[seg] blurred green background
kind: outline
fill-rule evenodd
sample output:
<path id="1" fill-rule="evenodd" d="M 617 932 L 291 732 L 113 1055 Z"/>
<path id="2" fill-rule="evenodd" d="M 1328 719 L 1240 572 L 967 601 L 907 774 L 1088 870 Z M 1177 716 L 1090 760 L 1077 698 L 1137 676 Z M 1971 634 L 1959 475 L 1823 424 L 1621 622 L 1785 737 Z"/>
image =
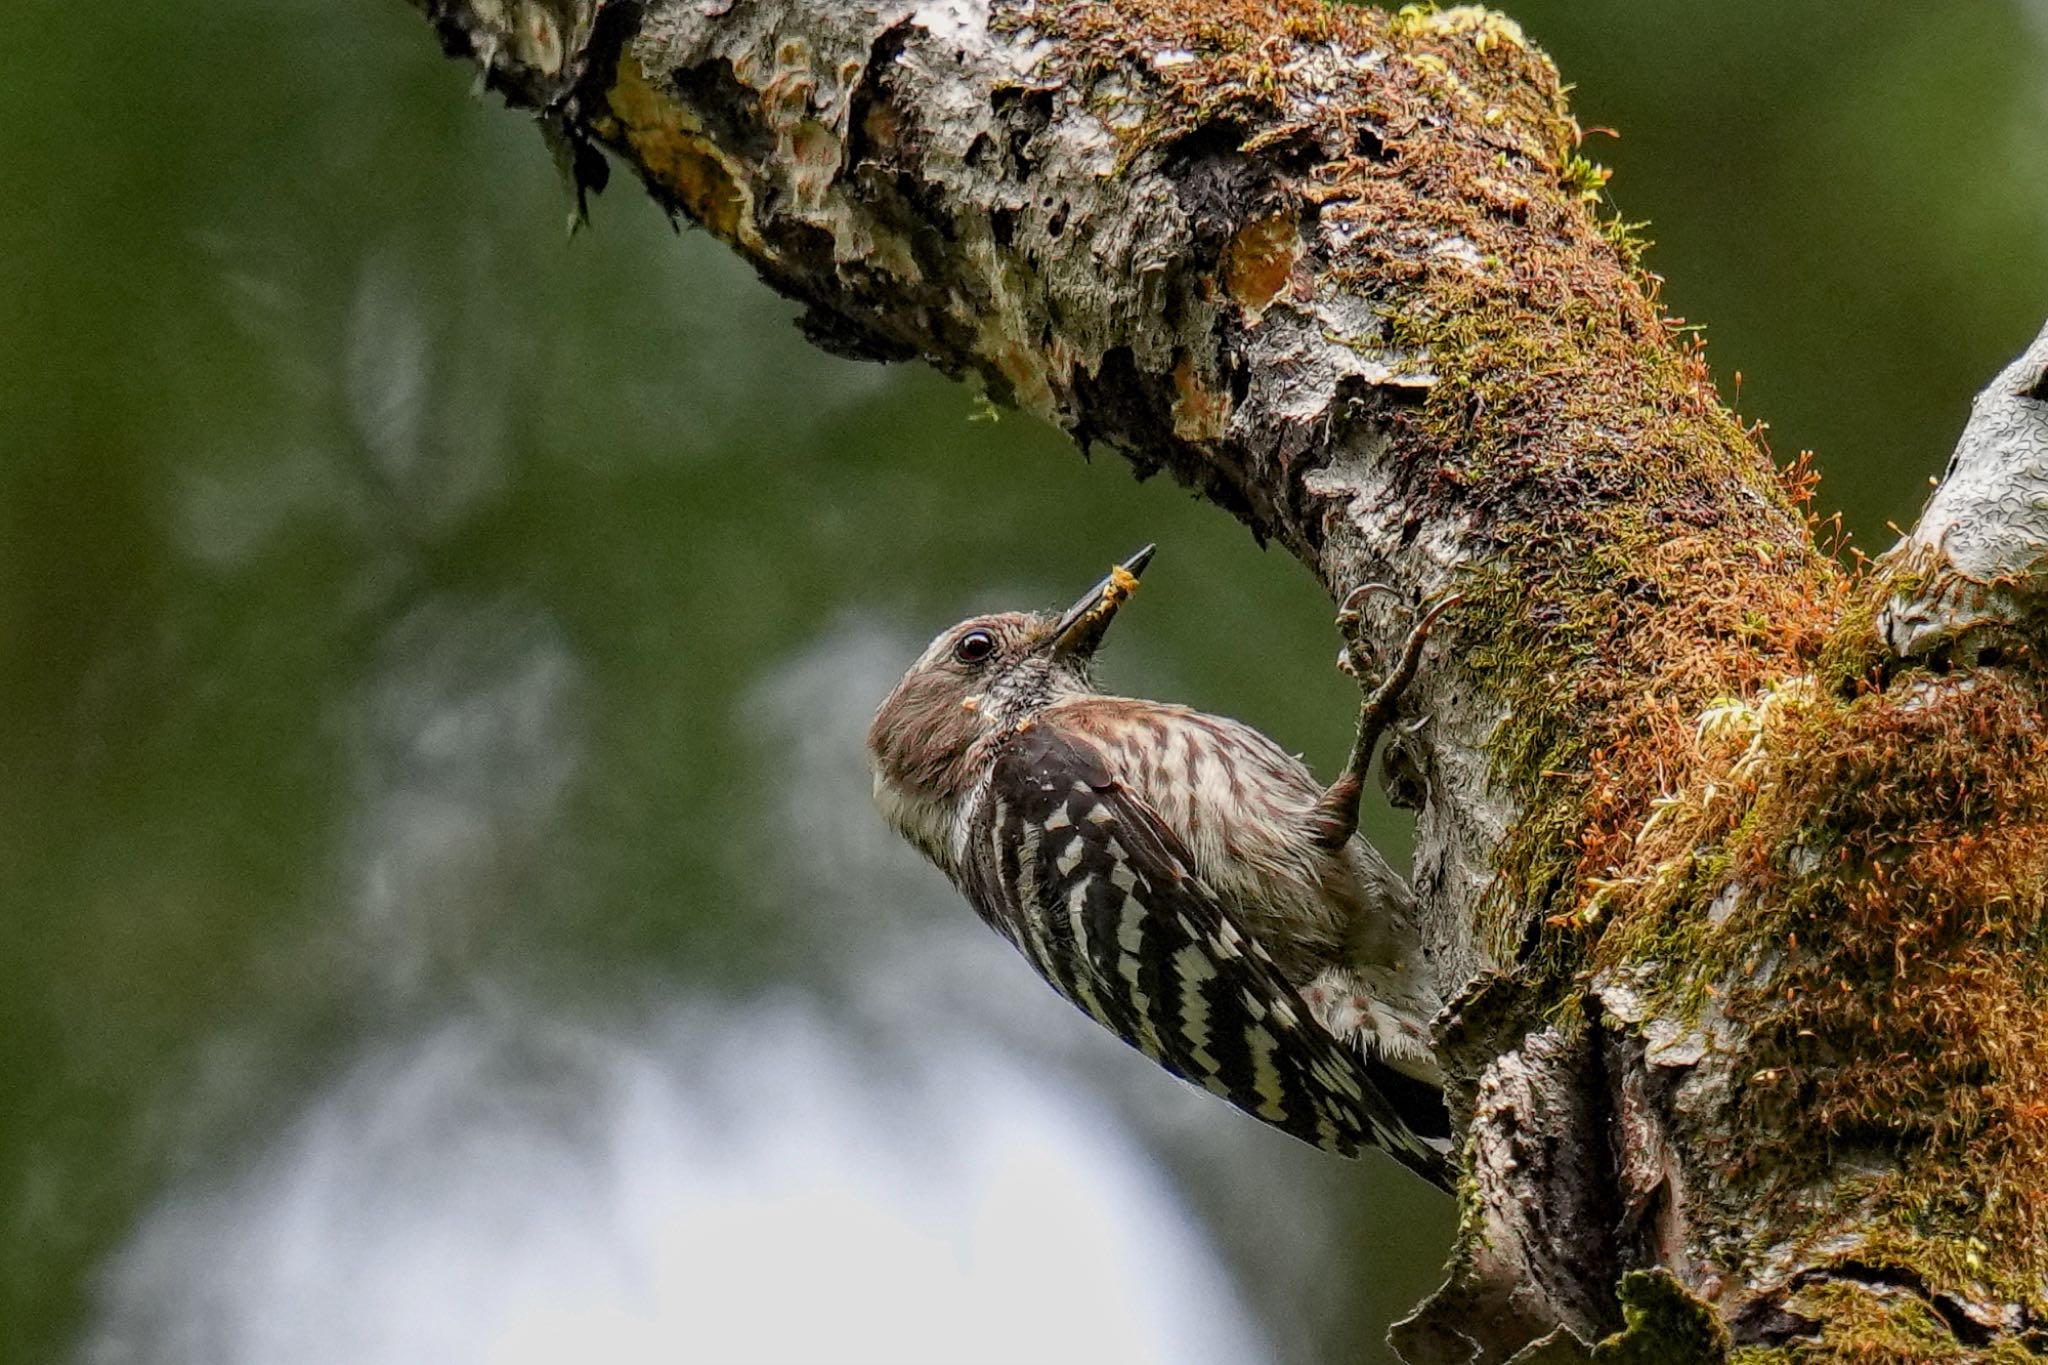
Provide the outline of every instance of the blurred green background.
<path id="1" fill-rule="evenodd" d="M 244 0 L 103 8 L 27 0 L 0 59 L 0 708 L 0 1358 L 189 1365 L 279 1361 L 1384 1359 L 1380 1332 L 1437 1277 L 1453 1211 L 1384 1161 L 1328 1162 L 1159 1077 L 1049 996 L 872 815 L 858 740 L 873 702 L 932 631 L 977 608 L 1059 602 L 1139 542 L 1163 544 L 1145 599 L 1110 653 L 1109 682 L 1253 719 L 1328 772 L 1343 750 L 1354 704 L 1309 576 L 1163 481 L 1142 486 L 1024 418 L 978 422 L 971 392 L 914 367 L 862 367 L 807 350 L 781 303 L 700 233 L 677 235 L 625 177 L 595 205 L 594 230 L 564 241 L 562 189 L 528 120 L 481 100 L 407 7 Z M 1570 78 L 1625 215 L 1648 219 L 1673 309 L 1710 327 L 1715 367 L 1786 457 L 1819 452 L 1822 499 L 1873 552 L 1913 516 L 1978 387 L 2048 314 L 2048 4 L 1856 7 L 1797 0 L 1687 7 L 1544 0 L 1512 10 Z M 1405 832 L 1382 810 L 1375 829 L 1398 855 Z"/>

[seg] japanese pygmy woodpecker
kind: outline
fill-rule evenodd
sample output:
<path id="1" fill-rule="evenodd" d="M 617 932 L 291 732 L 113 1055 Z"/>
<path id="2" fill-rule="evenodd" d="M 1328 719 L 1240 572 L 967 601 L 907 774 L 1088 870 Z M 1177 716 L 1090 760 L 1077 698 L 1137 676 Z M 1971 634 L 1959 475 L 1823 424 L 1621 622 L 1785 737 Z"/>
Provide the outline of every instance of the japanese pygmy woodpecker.
<path id="1" fill-rule="evenodd" d="M 1443 601 L 1421 617 L 1390 674 L 1369 694 L 1349 766 L 1327 789 L 1299 761 L 1250 726 L 1176 705 L 1098 693 L 1089 668 L 1111 622 L 1153 554 L 1148 545 L 1062 614 L 1004 613 L 974 617 L 938 634 L 879 708 L 867 737 L 879 808 L 1058 993 L 1158 1064 L 1294 1136 L 1345 1156 L 1375 1144 L 1435 1184 L 1450 1184 L 1450 1137 L 1428 1025 L 1442 1003 L 1416 928 L 1410 888 L 1356 831 L 1359 794 L 1375 747 Z M 1339 618 L 1361 658 L 1354 601 Z"/>

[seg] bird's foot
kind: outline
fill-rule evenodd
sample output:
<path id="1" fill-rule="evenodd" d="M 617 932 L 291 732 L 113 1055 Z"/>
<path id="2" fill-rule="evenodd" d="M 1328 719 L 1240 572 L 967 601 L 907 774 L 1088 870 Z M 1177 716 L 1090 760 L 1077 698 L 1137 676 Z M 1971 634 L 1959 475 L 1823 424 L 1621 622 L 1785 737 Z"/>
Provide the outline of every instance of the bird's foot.
<path id="1" fill-rule="evenodd" d="M 1400 697 L 1412 681 L 1431 630 L 1441 616 L 1464 599 L 1458 592 L 1445 593 L 1417 611 L 1399 652 L 1375 681 L 1368 672 L 1379 653 L 1365 631 L 1360 607 L 1374 593 L 1397 594 L 1397 590 L 1384 584 L 1366 583 L 1346 595 L 1335 621 L 1346 642 L 1338 667 L 1358 681 L 1364 694 L 1356 739 L 1345 770 L 1325 792 L 1313 815 L 1316 837 L 1327 846 L 1338 846 L 1355 832 L 1359 799 L 1380 737 L 1394 718 Z"/>
<path id="2" fill-rule="evenodd" d="M 1365 631 L 1361 609 L 1364 602 L 1374 594 L 1400 595 L 1399 590 L 1385 584 L 1373 582 L 1354 587 L 1342 604 L 1334 620 L 1346 644 L 1338 659 L 1338 668 L 1359 682 L 1366 694 L 1365 703 L 1369 709 L 1377 702 L 1382 708 L 1390 708 L 1411 680 L 1432 627 L 1444 613 L 1464 600 L 1461 593 L 1449 591 L 1415 612 L 1411 627 L 1393 664 L 1376 684 L 1368 681 L 1368 670 L 1380 655 L 1377 643 Z"/>

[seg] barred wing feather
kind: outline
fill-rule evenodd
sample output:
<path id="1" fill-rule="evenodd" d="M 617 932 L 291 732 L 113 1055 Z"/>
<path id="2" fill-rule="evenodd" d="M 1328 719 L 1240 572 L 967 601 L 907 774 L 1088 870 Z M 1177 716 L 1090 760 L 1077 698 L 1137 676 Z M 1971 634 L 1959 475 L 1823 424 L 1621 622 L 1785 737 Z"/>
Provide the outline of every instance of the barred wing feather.
<path id="1" fill-rule="evenodd" d="M 1420 1137 L 1373 1081 L 1365 1060 L 1324 1031 L 1266 954 L 1197 875 L 1181 843 L 1139 796 L 1113 777 L 1087 741 L 1039 723 L 1010 735 L 970 816 L 968 836 L 983 856 L 967 856 L 967 895 L 981 915 L 1010 940 L 1058 993 L 1170 1072 L 1220 1095 L 1245 1112 L 1325 1150 L 1353 1156 L 1362 1145 L 1379 1146 L 1429 1181 L 1448 1189 L 1452 1177 L 1444 1140 Z"/>

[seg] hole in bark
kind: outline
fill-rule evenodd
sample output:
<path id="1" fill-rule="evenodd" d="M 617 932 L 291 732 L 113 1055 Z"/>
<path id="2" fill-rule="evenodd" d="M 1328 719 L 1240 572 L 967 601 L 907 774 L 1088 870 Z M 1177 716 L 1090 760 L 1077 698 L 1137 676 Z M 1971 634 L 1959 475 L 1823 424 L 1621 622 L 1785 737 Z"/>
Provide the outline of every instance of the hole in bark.
<path id="1" fill-rule="evenodd" d="M 1246 133 L 1244 126 L 1227 118 L 1203 124 L 1174 140 L 1167 150 L 1162 166 L 1163 173 L 1176 178 L 1194 163 L 1235 154 L 1241 149 Z"/>
<path id="2" fill-rule="evenodd" d="M 1107 444 L 1122 452 L 1140 478 L 1161 467 L 1170 468 L 1178 479 L 1238 518 L 1260 539 L 1259 523 L 1242 487 L 1232 480 L 1229 470 L 1207 463 L 1192 463 L 1180 457 L 1184 449 L 1175 433 L 1173 415 L 1176 390 L 1171 374 L 1149 373 L 1138 366 L 1130 347 L 1114 347 L 1104 353 L 1094 374 L 1079 366 L 1072 372 L 1077 411 L 1087 415 L 1075 432 L 1077 442 Z"/>
<path id="3" fill-rule="evenodd" d="M 1263 145 L 1259 153 L 1260 157 L 1292 175 L 1305 174 L 1329 158 L 1326 149 L 1318 137 L 1305 130 Z"/>
<path id="4" fill-rule="evenodd" d="M 1427 400 L 1428 390 L 1420 386 L 1400 384 L 1377 384 L 1359 376 L 1346 376 L 1338 381 L 1330 411 L 1342 415 L 1345 420 L 1370 422 L 1382 419 L 1387 412 L 1418 407 Z"/>
<path id="5" fill-rule="evenodd" d="M 945 248 L 959 239 L 950 209 L 937 189 L 912 169 L 897 170 L 888 183 L 894 194 L 894 204 L 875 203 L 876 216 L 892 222 L 909 240 L 921 270 L 930 278 L 943 278 L 950 268 Z"/>
<path id="6" fill-rule="evenodd" d="M 1780 1298 L 1761 1297 L 1747 1304 L 1729 1324 L 1732 1343 L 1738 1346 L 1757 1345 L 1781 1345 L 1798 1338 L 1818 1337 L 1821 1325 L 1818 1321 L 1785 1309 Z"/>
<path id="7" fill-rule="evenodd" d="M 715 144 L 735 150 L 741 159 L 755 163 L 766 159 L 775 149 L 775 139 L 755 116 L 757 93 L 737 79 L 731 61 L 721 58 L 672 72 L 668 80 L 679 102 L 690 108 L 699 118 Z"/>
<path id="8" fill-rule="evenodd" d="M 2033 401 L 2048 402 L 2048 366 L 2044 366 L 2042 370 L 2027 387 L 2022 390 L 2019 396 Z"/>
<path id="9" fill-rule="evenodd" d="M 616 81 L 618 58 L 626 46 L 640 31 L 643 6 L 639 3 L 619 3 L 600 6 L 592 27 L 574 97 L 585 109 L 602 108 L 605 102 L 604 94 Z"/>
<path id="10" fill-rule="evenodd" d="M 1160 168 L 1173 184 L 1182 208 L 1191 222 L 1196 257 L 1214 257 L 1252 213 L 1255 202 L 1272 177 L 1271 168 L 1244 155 L 1240 150 L 1246 130 L 1233 122 L 1222 121 L 1197 128 L 1174 141 L 1166 152 Z"/>
<path id="11" fill-rule="evenodd" d="M 992 211 L 990 217 L 991 231 L 996 244 L 1001 247 L 1010 247 L 1014 240 L 1017 213 L 1013 210 L 1000 208 Z"/>
<path id="12" fill-rule="evenodd" d="M 1104 352 L 1093 377 L 1078 369 L 1074 376 L 1079 410 L 1095 417 L 1088 424 L 1088 439 L 1113 440 L 1122 445 L 1143 448 L 1159 437 L 1162 423 L 1167 426 L 1166 436 L 1170 438 L 1170 423 L 1164 419 L 1171 399 L 1160 380 L 1148 378 L 1138 370 L 1132 348 L 1121 345 Z"/>
<path id="13" fill-rule="evenodd" d="M 792 218 L 772 217 L 761 220 L 760 228 L 765 242 L 784 264 L 814 277 L 827 277 L 835 270 L 834 238 L 827 230 Z"/>
<path id="14" fill-rule="evenodd" d="M 1929 1305 L 1959 1343 L 1966 1347 L 1981 1348 L 1991 1345 L 1994 1339 L 1992 1330 L 1970 1317 L 1961 1301 L 1945 1293 L 1936 1293 L 1929 1300 Z"/>
<path id="15" fill-rule="evenodd" d="M 1062 235 L 1068 219 L 1068 206 L 1063 204 L 1048 221 L 1046 230 L 1049 237 L 1056 239 Z"/>
<path id="16" fill-rule="evenodd" d="M 1054 104 L 1054 91 L 1047 89 L 1029 89 L 1018 86 L 996 89 L 990 96 L 990 110 L 1005 127 L 1009 153 L 1017 174 L 1025 173 L 1035 162 L 1027 151 L 1030 141 L 1051 123 Z"/>
<path id="17" fill-rule="evenodd" d="M 856 166 L 869 159 L 883 160 L 895 149 L 900 134 L 898 114 L 889 87 L 891 72 L 906 46 L 910 28 L 907 20 L 884 31 L 872 42 L 866 63 L 848 98 L 846 166 Z"/>

